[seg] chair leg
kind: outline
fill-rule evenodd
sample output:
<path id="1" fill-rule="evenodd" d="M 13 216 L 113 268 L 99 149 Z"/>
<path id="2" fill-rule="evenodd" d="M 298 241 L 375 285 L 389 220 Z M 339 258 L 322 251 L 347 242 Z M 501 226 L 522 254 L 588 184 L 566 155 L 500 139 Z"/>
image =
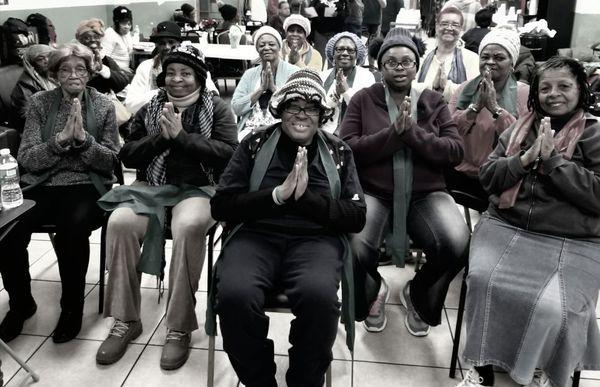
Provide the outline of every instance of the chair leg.
<path id="1" fill-rule="evenodd" d="M 209 346 L 208 357 L 207 380 L 207 387 L 213 387 L 214 385 L 214 374 L 215 358 L 214 360 L 215 352 L 215 336 L 209 336 Z"/>
<path id="2" fill-rule="evenodd" d="M 466 265 L 461 286 L 459 304 L 455 332 L 452 352 L 450 369 L 449 376 L 450 378 L 454 378 L 455 376 L 458 357 L 459 346 L 462 327 L 462 322 L 465 306 L 467 289 L 466 278 L 468 271 L 468 267 Z"/>
<path id="3" fill-rule="evenodd" d="M 581 371 L 575 371 L 573 375 L 573 378 L 572 387 L 579 387 L 580 377 Z"/>
<path id="4" fill-rule="evenodd" d="M 465 218 L 466 222 L 470 232 L 472 232 L 472 223 L 471 219 L 470 212 L 469 208 L 467 206 L 463 206 Z"/>
<path id="5" fill-rule="evenodd" d="M 54 251 L 56 252 L 55 239 L 55 234 L 53 233 L 48 233 L 49 238 L 52 245 Z"/>
<path id="6" fill-rule="evenodd" d="M 326 381 L 326 387 L 331 387 L 332 385 L 332 377 L 331 362 L 329 366 L 327 369 L 325 377 Z"/>
<path id="7" fill-rule="evenodd" d="M 101 229 L 100 254 L 99 282 L 98 307 L 98 313 L 101 314 L 103 313 L 104 296 L 105 281 L 106 261 L 106 234 L 107 224 L 105 223 Z"/>

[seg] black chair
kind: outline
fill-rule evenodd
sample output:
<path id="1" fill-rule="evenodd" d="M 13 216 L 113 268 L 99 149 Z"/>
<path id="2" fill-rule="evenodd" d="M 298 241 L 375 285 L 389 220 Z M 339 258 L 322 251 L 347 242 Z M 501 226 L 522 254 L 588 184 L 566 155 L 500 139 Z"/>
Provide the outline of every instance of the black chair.
<path id="1" fill-rule="evenodd" d="M 15 65 L 6 66 L 0 67 L 0 125 L 7 125 L 12 120 L 11 97 L 12 91 L 23 71 L 23 66 Z"/>
<path id="2" fill-rule="evenodd" d="M 466 279 L 468 272 L 468 262 L 465 267 L 461 285 L 459 301 L 453 346 L 451 360 L 449 375 L 450 378 L 455 378 L 459 347 L 462 328 L 462 321 L 466 302 L 467 286 Z M 488 206 L 488 202 L 466 192 L 451 189 L 450 194 L 458 205 L 462 205 L 464 210 L 465 219 L 470 230 L 473 230 L 470 212 L 471 208 L 481 213 L 486 210 Z M 572 387 L 579 387 L 580 371 L 574 371 Z"/>

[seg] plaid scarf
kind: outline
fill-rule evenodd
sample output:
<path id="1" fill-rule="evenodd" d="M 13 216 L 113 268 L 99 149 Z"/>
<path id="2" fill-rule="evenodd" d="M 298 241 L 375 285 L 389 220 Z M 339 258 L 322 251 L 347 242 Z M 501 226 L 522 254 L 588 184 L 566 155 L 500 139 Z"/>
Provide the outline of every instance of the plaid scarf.
<path id="1" fill-rule="evenodd" d="M 462 51 L 457 47 L 455 47 L 450 71 L 449 72 L 447 78 L 456 84 L 460 84 L 467 80 L 466 75 L 466 70 L 464 64 L 462 55 Z M 428 54 L 423 62 L 423 66 L 419 73 L 418 82 L 424 82 L 428 71 L 431 64 L 438 49 L 436 48 Z"/>
<path id="2" fill-rule="evenodd" d="M 182 115 L 182 126 L 187 133 L 199 133 L 205 137 L 210 138 L 213 122 L 213 107 L 212 94 L 205 88 L 201 92 L 197 101 L 186 109 Z M 145 125 L 149 135 L 155 135 L 161 133 L 161 129 L 159 123 L 159 119 L 162 115 L 162 110 L 165 103 L 169 101 L 165 90 L 162 90 L 150 101 L 145 119 Z M 166 162 L 167 158 L 170 153 L 170 149 L 169 149 L 154 157 L 146 169 L 146 177 L 149 184 L 155 186 L 161 186 L 166 184 Z M 201 167 L 206 170 L 202 165 Z"/>

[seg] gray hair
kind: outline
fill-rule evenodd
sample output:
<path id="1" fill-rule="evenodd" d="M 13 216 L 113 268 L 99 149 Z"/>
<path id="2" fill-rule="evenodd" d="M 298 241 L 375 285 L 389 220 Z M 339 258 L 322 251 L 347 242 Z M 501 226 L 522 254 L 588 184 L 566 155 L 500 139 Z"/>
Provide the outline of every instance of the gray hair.
<path id="1" fill-rule="evenodd" d="M 56 74 L 60 66 L 64 60 L 72 56 L 80 58 L 84 60 L 87 69 L 90 74 L 93 74 L 94 55 L 92 51 L 87 47 L 77 42 L 72 42 L 59 45 L 49 56 L 49 60 L 48 69 L 49 73 L 52 77 L 56 77 Z"/>

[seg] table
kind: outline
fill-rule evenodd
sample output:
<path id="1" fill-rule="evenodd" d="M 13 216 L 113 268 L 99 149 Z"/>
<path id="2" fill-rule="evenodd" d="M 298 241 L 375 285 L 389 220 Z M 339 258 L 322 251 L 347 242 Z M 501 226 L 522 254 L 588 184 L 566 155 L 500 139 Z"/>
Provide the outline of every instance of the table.
<path id="1" fill-rule="evenodd" d="M 23 204 L 18 207 L 9 209 L 3 209 L 0 213 L 0 241 L 7 236 L 10 231 L 26 213 L 30 211 L 35 205 L 35 201 L 27 199 L 24 199 Z M 9 354 L 26 372 L 26 374 L 22 380 L 18 385 L 25 385 L 26 380 L 30 375 L 34 382 L 38 382 L 40 379 L 38 375 L 2 340 L 0 338 L 0 348 Z"/>

